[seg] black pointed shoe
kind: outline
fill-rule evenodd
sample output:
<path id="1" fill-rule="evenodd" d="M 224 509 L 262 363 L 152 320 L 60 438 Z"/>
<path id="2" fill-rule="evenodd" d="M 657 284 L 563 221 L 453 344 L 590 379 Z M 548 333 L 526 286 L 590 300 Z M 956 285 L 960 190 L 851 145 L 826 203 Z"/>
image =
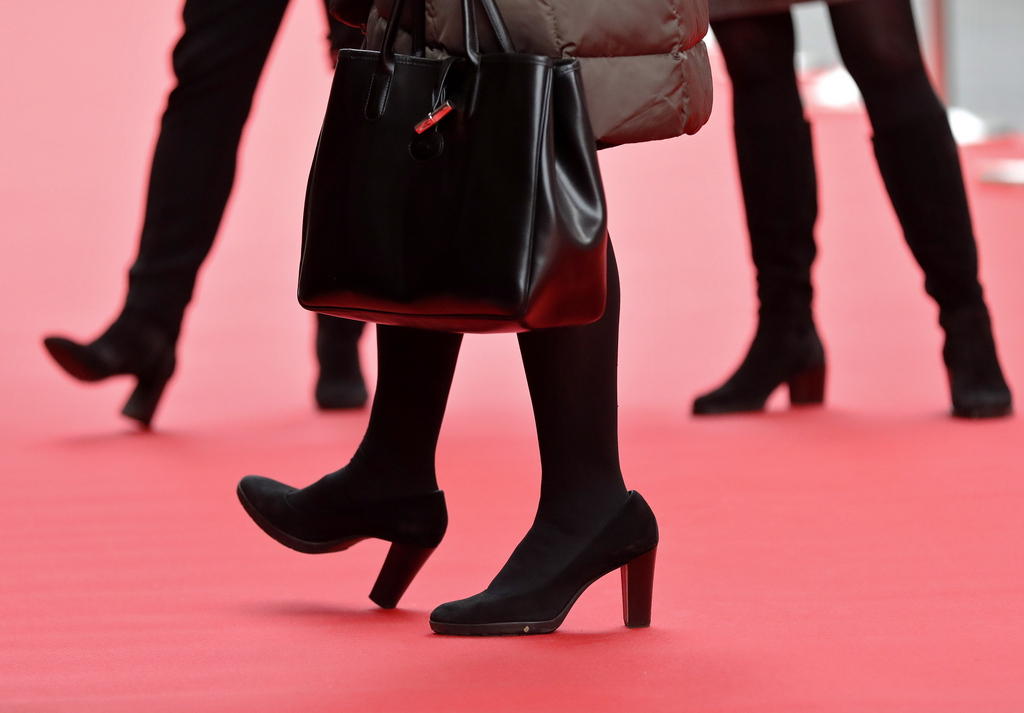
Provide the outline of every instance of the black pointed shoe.
<path id="1" fill-rule="evenodd" d="M 941 321 L 946 333 L 943 356 L 947 369 L 951 392 L 954 417 L 975 419 L 1004 417 L 1012 413 L 1012 395 L 1001 370 L 987 310 L 982 307 L 943 315 Z"/>
<path id="2" fill-rule="evenodd" d="M 163 331 L 144 322 L 123 317 L 115 321 L 105 333 L 91 343 L 81 343 L 63 336 L 49 336 L 44 339 L 44 347 L 59 366 L 71 376 L 81 381 L 96 382 L 115 376 L 126 375 L 136 377 L 137 384 L 122 411 L 123 415 L 137 421 L 144 427 L 149 427 L 166 386 L 174 372 L 176 364 L 175 339 Z"/>
<path id="3" fill-rule="evenodd" d="M 319 554 L 343 551 L 362 540 L 378 539 L 390 542 L 391 547 L 370 595 L 371 600 L 383 608 L 394 608 L 416 575 L 443 538 L 447 525 L 447 514 L 443 491 L 438 491 L 417 495 L 331 505 L 315 510 L 297 507 L 293 497 L 297 489 L 269 478 L 251 475 L 242 479 L 237 488 L 237 495 L 246 512 L 265 533 L 285 546 L 302 553 Z"/>
<path id="4" fill-rule="evenodd" d="M 732 376 L 719 388 L 695 399 L 692 410 L 695 415 L 707 415 L 759 411 L 763 410 L 768 399 L 777 388 L 784 384 L 788 386 L 791 406 L 821 405 L 824 400 L 826 372 L 824 348 L 813 325 L 797 330 L 782 328 L 775 329 L 762 322 L 744 361 Z"/>
<path id="5" fill-rule="evenodd" d="M 637 628 L 649 626 L 658 530 L 653 512 L 638 492 L 630 492 L 619 511 L 588 538 L 567 540 L 573 544 L 567 548 L 565 534 L 552 525 L 537 521 L 485 591 L 469 598 L 444 604 L 436 608 L 430 616 L 430 626 L 437 634 L 460 635 L 526 635 L 551 633 L 559 627 L 580 595 L 597 579 L 617 569 L 621 570 L 623 594 L 623 616 L 626 627 Z"/>

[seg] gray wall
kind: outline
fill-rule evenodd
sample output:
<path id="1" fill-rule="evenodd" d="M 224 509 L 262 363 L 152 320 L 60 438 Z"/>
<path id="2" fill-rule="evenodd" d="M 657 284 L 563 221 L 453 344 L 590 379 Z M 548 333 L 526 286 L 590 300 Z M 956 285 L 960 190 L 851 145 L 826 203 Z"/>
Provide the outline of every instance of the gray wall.
<path id="1" fill-rule="evenodd" d="M 946 0 L 947 16 L 948 73 L 950 97 L 953 102 L 981 116 L 997 127 L 1011 127 L 1024 131 L 1024 0 Z"/>

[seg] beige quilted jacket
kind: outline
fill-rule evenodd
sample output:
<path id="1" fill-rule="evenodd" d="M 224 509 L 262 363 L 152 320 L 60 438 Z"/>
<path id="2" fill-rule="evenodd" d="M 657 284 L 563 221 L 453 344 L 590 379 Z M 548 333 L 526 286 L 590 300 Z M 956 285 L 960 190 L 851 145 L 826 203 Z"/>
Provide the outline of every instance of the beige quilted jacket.
<path id="1" fill-rule="evenodd" d="M 696 132 L 708 120 L 712 106 L 711 73 L 703 39 L 708 29 L 708 0 L 496 0 L 519 51 L 550 56 L 579 58 L 595 136 L 601 143 L 611 145 L 668 138 Z M 426 0 L 426 41 L 434 54 L 462 52 L 461 0 Z M 360 11 L 360 0 L 339 0 L 334 8 L 348 23 L 367 25 L 367 48 L 379 48 L 392 0 L 375 0 L 368 19 L 352 16 Z"/>

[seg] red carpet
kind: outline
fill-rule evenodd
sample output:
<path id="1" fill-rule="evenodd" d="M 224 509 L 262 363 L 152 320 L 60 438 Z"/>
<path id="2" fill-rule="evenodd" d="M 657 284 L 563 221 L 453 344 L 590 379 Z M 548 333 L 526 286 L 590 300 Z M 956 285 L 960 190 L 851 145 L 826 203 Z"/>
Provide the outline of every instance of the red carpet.
<path id="1" fill-rule="evenodd" d="M 691 396 L 721 379 L 739 358 L 752 328 L 752 284 L 728 139 L 728 99 L 723 90 L 714 122 L 700 137 L 612 151 L 603 156 L 625 293 L 621 385 L 624 465 L 629 483 L 646 494 L 663 523 L 653 629 L 622 629 L 617 578 L 603 579 L 583 597 L 557 635 L 516 639 L 455 639 L 430 635 L 425 615 L 433 605 L 484 587 L 528 526 L 537 490 L 537 461 L 525 386 L 512 337 L 468 338 L 439 455 L 439 471 L 452 508 L 450 535 L 396 611 L 377 611 L 365 597 L 385 551 L 378 542 L 325 558 L 299 555 L 268 540 L 244 515 L 232 494 L 237 477 L 255 471 L 302 484 L 344 462 L 359 437 L 366 414 L 321 417 L 310 410 L 311 322 L 294 301 L 299 205 L 328 79 L 317 2 L 296 3 L 272 60 L 247 138 L 237 192 L 185 332 L 182 366 L 151 435 L 137 434 L 115 416 L 128 384 L 75 385 L 46 360 L 38 339 L 52 329 L 87 336 L 113 314 L 133 250 L 155 120 L 168 84 L 166 52 L 177 31 L 175 3 L 22 3 L 6 8 L 0 56 L 6 100 L 0 119 L 2 362 L 0 541 L 0 712 L 54 712 L 562 711 L 1019 713 L 1024 707 L 1024 479 L 1021 420 L 968 424 L 949 420 L 938 327 L 872 165 L 866 124 L 859 115 L 815 115 L 823 198 L 818 312 L 831 359 L 828 409 L 697 421 L 687 416 Z M 1024 388 L 1023 192 L 970 182 L 986 278 L 1009 379 Z M 995 156 L 1024 156 L 1024 142 L 968 150 L 965 169 L 973 177 Z"/>

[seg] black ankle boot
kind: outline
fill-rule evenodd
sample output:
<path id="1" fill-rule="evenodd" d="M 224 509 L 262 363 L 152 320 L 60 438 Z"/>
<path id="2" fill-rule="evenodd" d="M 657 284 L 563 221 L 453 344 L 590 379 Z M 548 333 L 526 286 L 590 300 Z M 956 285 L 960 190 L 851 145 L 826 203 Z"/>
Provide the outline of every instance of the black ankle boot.
<path id="1" fill-rule="evenodd" d="M 940 322 L 947 334 L 943 355 L 948 370 L 954 415 L 967 418 L 1003 417 L 1012 411 L 1012 398 L 999 364 L 982 287 L 978 279 L 978 254 L 964 186 L 958 150 L 944 112 L 936 112 L 895 127 L 876 129 L 874 145 L 878 165 L 912 253 L 924 272 L 926 290 L 940 307 Z"/>
<path id="2" fill-rule="evenodd" d="M 708 415 L 762 410 L 771 394 L 782 384 L 788 384 L 791 405 L 795 406 L 823 404 L 826 372 L 824 349 L 813 325 L 801 328 L 775 326 L 762 320 L 752 344 L 743 362 L 734 374 L 721 387 L 696 399 L 693 405 L 694 415 Z"/>
<path id="3" fill-rule="evenodd" d="M 364 325 L 358 322 L 317 314 L 316 350 L 319 366 L 319 373 L 315 389 L 315 401 L 321 410 L 341 410 L 362 408 L 367 403 L 368 395 L 359 360 L 358 341 Z"/>
<path id="4" fill-rule="evenodd" d="M 619 512 L 602 525 L 596 525 L 590 537 L 570 536 L 555 525 L 538 520 L 485 591 L 472 597 L 440 605 L 430 615 L 430 626 L 436 633 L 455 635 L 514 635 L 550 633 L 557 629 L 583 591 L 602 576 L 621 568 L 623 587 L 623 613 L 625 624 L 632 628 L 649 626 L 658 528 L 653 512 L 638 493 L 630 492 Z"/>
<path id="5" fill-rule="evenodd" d="M 965 418 L 991 418 L 1007 416 L 1012 412 L 1012 396 L 1000 367 L 987 310 L 982 308 L 964 309 L 941 316 L 940 321 L 946 334 L 943 356 L 947 369 L 951 391 L 954 416 Z"/>
<path id="6" fill-rule="evenodd" d="M 123 415 L 137 421 L 145 427 L 149 426 L 167 383 L 173 374 L 176 363 L 175 352 L 176 334 L 171 334 L 142 317 L 124 313 L 97 339 L 87 345 L 62 336 L 49 336 L 44 339 L 44 346 L 53 358 L 68 374 L 82 381 L 94 382 L 120 375 L 136 376 L 137 385 L 122 411 Z"/>
<path id="7" fill-rule="evenodd" d="M 322 502 L 314 509 L 308 502 L 297 502 L 298 489 L 265 477 L 250 475 L 242 479 L 237 488 L 237 495 L 246 512 L 265 533 L 283 545 L 299 552 L 315 554 L 343 551 L 359 541 L 372 538 L 391 542 L 391 548 L 370 595 L 371 600 L 383 608 L 394 608 L 412 580 L 443 538 L 447 525 L 447 514 L 443 492 L 435 491 L 423 494 L 367 500 L 352 498 L 344 502 Z"/>
<path id="8" fill-rule="evenodd" d="M 811 267 L 816 254 L 814 230 L 817 216 L 817 189 L 810 126 L 803 120 L 736 125 L 734 132 L 752 255 L 757 272 L 760 318 L 756 336 L 741 366 L 723 386 L 694 400 L 693 414 L 700 415 L 762 410 L 770 394 L 783 383 L 789 383 L 792 404 L 820 404 L 823 399 L 825 364 L 823 348 L 813 325 Z"/>

